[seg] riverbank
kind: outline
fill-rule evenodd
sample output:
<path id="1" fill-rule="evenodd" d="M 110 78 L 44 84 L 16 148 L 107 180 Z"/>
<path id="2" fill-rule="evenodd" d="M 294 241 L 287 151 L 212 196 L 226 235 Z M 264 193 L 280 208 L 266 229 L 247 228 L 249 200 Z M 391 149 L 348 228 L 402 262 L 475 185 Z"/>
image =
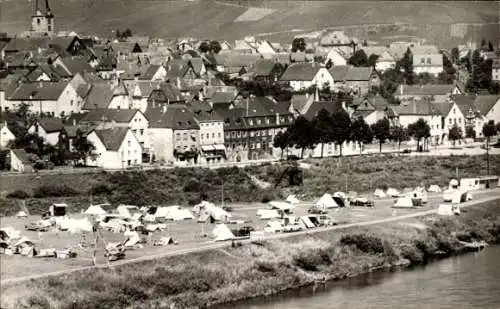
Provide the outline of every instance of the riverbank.
<path id="1" fill-rule="evenodd" d="M 337 280 L 381 269 L 388 269 L 426 263 L 434 259 L 468 251 L 463 242 L 485 241 L 491 244 L 500 242 L 500 211 L 496 202 L 468 207 L 460 217 L 438 218 L 434 216 L 394 223 L 320 233 L 308 236 L 299 236 L 280 241 L 271 241 L 261 246 L 252 245 L 209 251 L 104 269 L 75 273 L 64 276 L 33 280 L 27 283 L 2 287 L 1 308 L 151 308 L 170 308 L 173 303 L 177 309 L 209 306 L 257 296 L 273 294 L 287 289 L 310 285 L 318 281 Z"/>
<path id="2" fill-rule="evenodd" d="M 483 156 L 418 157 L 376 154 L 358 157 L 308 159 L 300 164 L 303 172 L 303 186 L 288 187 L 288 177 L 282 177 L 287 167 L 280 163 L 257 166 L 222 168 L 214 170 L 205 168 L 176 168 L 168 170 L 128 171 L 121 173 L 109 173 L 103 172 L 82 174 L 44 175 L 37 177 L 30 175 L 22 175 L 7 177 L 0 177 L 0 187 L 5 198 L 0 198 L 0 216 L 14 215 L 20 210 L 20 206 L 24 204 L 31 214 L 42 214 L 53 202 L 66 202 L 69 206 L 68 212 L 79 212 L 86 209 L 90 203 L 109 202 L 113 204 L 152 205 L 190 205 L 199 203 L 202 198 L 211 201 L 222 201 L 222 183 L 224 183 L 224 199 L 226 204 L 256 202 L 266 202 L 272 199 L 286 198 L 290 193 L 303 195 L 303 199 L 315 199 L 327 192 L 344 191 L 355 191 L 361 193 L 372 193 L 377 188 L 385 189 L 392 187 L 399 189 L 433 184 L 441 186 L 448 185 L 450 179 L 455 178 L 457 169 L 460 177 L 470 177 L 486 174 L 486 162 Z M 490 160 L 490 173 L 496 175 L 500 174 L 500 155 L 491 155 Z M 269 184 L 268 188 L 261 184 Z"/>

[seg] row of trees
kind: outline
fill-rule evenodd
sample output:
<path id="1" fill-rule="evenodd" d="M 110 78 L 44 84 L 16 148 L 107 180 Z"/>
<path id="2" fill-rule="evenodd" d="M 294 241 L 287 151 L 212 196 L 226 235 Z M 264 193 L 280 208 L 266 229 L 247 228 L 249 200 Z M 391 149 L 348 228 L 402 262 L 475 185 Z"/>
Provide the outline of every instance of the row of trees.
<path id="1" fill-rule="evenodd" d="M 208 42 L 206 41 L 202 42 L 199 46 L 198 48 L 199 52 L 204 54 L 207 53 L 218 54 L 221 50 L 222 48 L 219 42 L 215 40 L 213 40 Z"/>
<path id="2" fill-rule="evenodd" d="M 323 108 L 311 121 L 303 116 L 299 116 L 296 120 L 285 132 L 281 132 L 276 135 L 274 141 L 273 146 L 282 150 L 282 152 L 289 147 L 294 147 L 301 150 L 301 157 L 303 157 L 304 150 L 314 148 L 320 144 L 321 146 L 321 157 L 323 157 L 324 147 L 325 144 L 332 143 L 339 145 L 339 152 L 342 157 L 342 146 L 344 142 L 351 141 L 358 143 L 361 152 L 364 144 L 370 144 L 374 139 L 378 140 L 380 153 L 382 150 L 382 146 L 386 141 L 391 140 L 398 143 L 398 149 L 402 142 L 408 140 L 410 136 L 415 138 L 419 144 L 420 140 L 430 138 L 430 127 L 422 118 L 410 125 L 407 129 L 401 126 L 391 126 L 389 120 L 385 118 L 378 121 L 372 125 L 368 125 L 362 117 L 352 120 L 344 110 L 334 111 L 332 114 Z"/>

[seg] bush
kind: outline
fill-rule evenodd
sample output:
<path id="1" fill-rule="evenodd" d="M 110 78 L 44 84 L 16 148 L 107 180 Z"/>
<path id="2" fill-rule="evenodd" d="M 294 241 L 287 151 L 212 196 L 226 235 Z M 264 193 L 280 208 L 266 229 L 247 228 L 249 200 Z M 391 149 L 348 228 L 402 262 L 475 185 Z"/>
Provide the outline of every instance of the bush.
<path id="1" fill-rule="evenodd" d="M 354 246 L 363 252 L 371 254 L 377 254 L 384 253 L 384 245 L 381 239 L 375 236 L 367 234 L 355 234 L 351 235 L 344 235 L 340 240 L 340 244 L 348 246 Z"/>
<path id="2" fill-rule="evenodd" d="M 80 192 L 67 185 L 44 185 L 34 189 L 34 193 L 33 196 L 37 198 L 52 197 L 58 197 L 75 196 L 80 194 Z"/>
<path id="3" fill-rule="evenodd" d="M 30 194 L 22 190 L 16 190 L 10 193 L 5 197 L 10 198 L 25 199 L 30 197 Z"/>
<path id="4" fill-rule="evenodd" d="M 331 264 L 331 260 L 329 256 L 325 251 L 321 250 L 310 250 L 312 251 L 302 252 L 298 254 L 298 255 L 294 257 L 294 263 L 299 267 L 305 270 L 310 271 L 318 271 L 318 266 L 323 265 L 327 265 Z"/>
<path id="5" fill-rule="evenodd" d="M 104 183 L 100 183 L 98 184 L 94 184 L 88 191 L 88 193 L 94 195 L 107 194 L 111 194 L 113 191 L 113 189 L 108 185 Z"/>

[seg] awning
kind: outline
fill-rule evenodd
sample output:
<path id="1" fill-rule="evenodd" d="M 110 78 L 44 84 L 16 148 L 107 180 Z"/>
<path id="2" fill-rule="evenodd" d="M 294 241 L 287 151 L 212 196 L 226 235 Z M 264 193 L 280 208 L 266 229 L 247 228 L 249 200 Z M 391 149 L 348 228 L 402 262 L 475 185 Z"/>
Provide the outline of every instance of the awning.
<path id="1" fill-rule="evenodd" d="M 225 146 L 221 144 L 216 144 L 218 145 L 214 145 L 215 150 L 226 150 Z"/>
<path id="2" fill-rule="evenodd" d="M 210 145 L 203 145 L 202 147 L 201 145 L 202 151 L 213 151 L 214 149 L 214 147 Z"/>

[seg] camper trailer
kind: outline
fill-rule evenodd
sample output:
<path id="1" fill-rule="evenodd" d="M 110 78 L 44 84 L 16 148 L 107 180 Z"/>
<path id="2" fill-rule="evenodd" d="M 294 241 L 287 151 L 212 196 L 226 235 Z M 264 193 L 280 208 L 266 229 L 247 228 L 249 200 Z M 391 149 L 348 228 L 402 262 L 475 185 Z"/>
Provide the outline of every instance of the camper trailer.
<path id="1" fill-rule="evenodd" d="M 51 217 L 58 217 L 65 216 L 68 205 L 64 203 L 53 203 L 49 208 L 49 212 Z"/>
<path id="2" fill-rule="evenodd" d="M 499 178 L 498 176 L 480 176 L 482 177 L 470 178 L 464 178 L 460 180 L 460 189 L 465 190 L 475 190 L 486 189 L 495 188 L 498 186 Z"/>

